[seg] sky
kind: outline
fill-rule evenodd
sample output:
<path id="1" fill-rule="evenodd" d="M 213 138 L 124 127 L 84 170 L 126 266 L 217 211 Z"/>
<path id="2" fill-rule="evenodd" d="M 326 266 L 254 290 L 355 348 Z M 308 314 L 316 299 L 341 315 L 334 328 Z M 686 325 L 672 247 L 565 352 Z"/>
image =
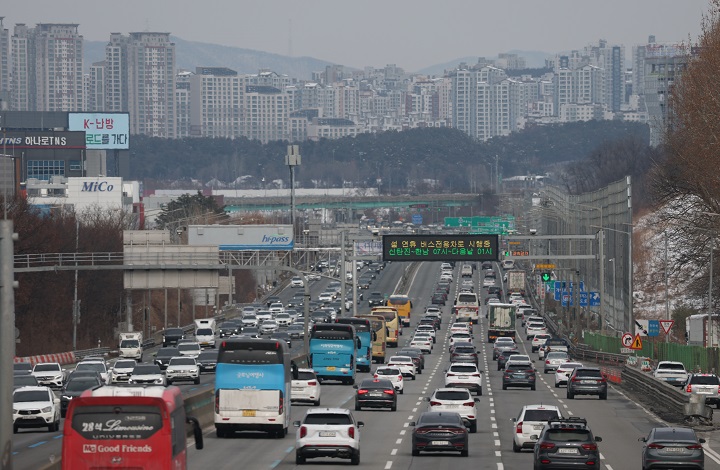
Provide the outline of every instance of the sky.
<path id="1" fill-rule="evenodd" d="M 186 0 L 117 0 L 113 2 L 101 0 L 8 0 L 0 11 L 11 34 L 15 23 L 77 23 L 85 40 L 106 41 L 112 32 L 126 33 L 143 31 L 168 32 L 182 39 L 245 48 L 295 57 L 306 56 L 356 68 L 394 64 L 410 72 L 466 56 L 491 57 L 510 50 L 539 51 L 552 54 L 581 48 L 604 38 L 611 44 L 624 44 L 629 58 L 632 45 L 646 44 L 649 35 L 655 35 L 657 42 L 672 43 L 696 39 L 701 32 L 702 15 L 709 9 L 709 0 L 356 0 L 207 0 L 203 2 Z"/>

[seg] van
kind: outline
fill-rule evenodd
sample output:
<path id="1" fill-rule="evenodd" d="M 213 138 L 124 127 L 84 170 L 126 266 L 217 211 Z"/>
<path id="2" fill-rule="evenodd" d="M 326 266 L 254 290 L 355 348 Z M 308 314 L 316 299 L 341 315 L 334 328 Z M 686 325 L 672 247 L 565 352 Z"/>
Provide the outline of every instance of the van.
<path id="1" fill-rule="evenodd" d="M 125 359 L 134 359 L 138 362 L 142 360 L 143 350 L 143 336 L 141 332 L 126 332 L 119 334 L 119 357 Z"/>
<path id="2" fill-rule="evenodd" d="M 502 269 L 507 270 L 509 270 L 514 269 L 515 265 L 515 264 L 514 260 L 513 260 L 507 259 L 509 260 L 503 260 L 501 266 L 502 264 Z"/>
<path id="3" fill-rule="evenodd" d="M 468 264 L 464 264 L 461 269 L 461 277 L 472 277 L 473 275 L 473 268 L 472 266 Z"/>

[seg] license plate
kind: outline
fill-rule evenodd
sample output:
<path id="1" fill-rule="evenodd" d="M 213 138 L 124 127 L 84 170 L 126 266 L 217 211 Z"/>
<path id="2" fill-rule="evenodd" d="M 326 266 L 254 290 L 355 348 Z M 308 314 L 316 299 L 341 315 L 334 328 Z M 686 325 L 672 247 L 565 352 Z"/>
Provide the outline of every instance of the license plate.
<path id="1" fill-rule="evenodd" d="M 523 374 L 513 374 L 513 378 L 525 378 L 525 375 Z"/>
<path id="2" fill-rule="evenodd" d="M 544 426 L 542 425 L 535 425 L 534 428 L 534 430 L 542 430 Z"/>
<path id="3" fill-rule="evenodd" d="M 431 445 L 438 446 L 445 446 L 450 445 L 450 442 L 448 441 L 431 441 Z"/>
<path id="4" fill-rule="evenodd" d="M 319 434 L 320 437 L 334 437 L 336 436 L 336 432 L 334 431 L 320 431 Z"/>
<path id="5" fill-rule="evenodd" d="M 459 376 L 459 379 L 469 379 L 469 376 Z"/>
<path id="6" fill-rule="evenodd" d="M 559 450 L 558 448 L 558 453 L 563 454 L 577 454 L 579 453 L 578 449 L 574 448 L 560 448 Z"/>
<path id="7" fill-rule="evenodd" d="M 336 369 L 336 367 L 334 366 L 329 366 L 328 368 L 327 366 L 327 371 L 335 371 Z"/>
<path id="8" fill-rule="evenodd" d="M 243 410 L 242 412 L 242 416 L 245 417 L 255 417 L 256 415 L 256 410 Z"/>
<path id="9" fill-rule="evenodd" d="M 594 380 L 582 380 L 581 383 L 584 384 L 596 384 L 596 381 Z"/>
<path id="10" fill-rule="evenodd" d="M 303 388 L 297 387 L 293 387 L 292 390 L 294 392 L 300 392 L 304 390 Z"/>
<path id="11" fill-rule="evenodd" d="M 665 447 L 664 450 L 665 452 L 672 453 L 682 453 L 684 449 L 683 447 Z"/>
<path id="12" fill-rule="evenodd" d="M 445 408 L 451 409 L 455 409 L 460 407 L 460 405 L 448 404 L 450 405 L 445 405 Z"/>

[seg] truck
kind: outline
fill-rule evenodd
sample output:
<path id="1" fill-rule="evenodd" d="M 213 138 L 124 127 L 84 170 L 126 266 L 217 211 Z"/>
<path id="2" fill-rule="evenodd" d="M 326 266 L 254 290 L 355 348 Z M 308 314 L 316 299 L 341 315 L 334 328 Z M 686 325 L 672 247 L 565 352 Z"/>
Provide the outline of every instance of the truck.
<path id="1" fill-rule="evenodd" d="M 508 285 L 507 290 L 508 295 L 514 293 L 518 293 L 525 297 L 525 271 L 521 270 L 509 270 L 507 274 Z"/>
<path id="2" fill-rule="evenodd" d="M 514 341 L 516 338 L 515 322 L 516 320 L 516 308 L 513 304 L 493 303 L 487 304 L 488 312 L 488 326 L 487 339 L 488 343 L 493 343 L 499 337 L 511 337 Z"/>
<path id="3" fill-rule="evenodd" d="M 195 322 L 196 326 L 195 333 L 196 341 L 200 344 L 201 348 L 208 348 L 206 347 L 215 348 L 216 321 L 213 319 L 196 319 Z"/>
<path id="4" fill-rule="evenodd" d="M 461 322 L 470 322 L 474 324 L 478 324 L 480 306 L 477 294 L 469 292 L 460 292 L 458 295 L 454 305 L 453 310 L 456 315 L 456 321 Z"/>
<path id="5" fill-rule="evenodd" d="M 210 328 L 214 333 L 216 330 L 216 320 L 214 319 L 210 318 L 208 319 L 197 319 L 194 321 L 196 326 L 196 330 L 202 328 Z"/>
<path id="6" fill-rule="evenodd" d="M 713 314 L 712 329 L 708 321 L 708 314 L 695 314 L 687 317 L 686 320 L 687 344 L 692 345 L 707 347 L 711 345 L 715 346 L 720 343 L 720 314 Z M 708 337 L 712 334 L 713 338 Z"/>
<path id="7" fill-rule="evenodd" d="M 140 332 L 123 332 L 119 334 L 119 357 L 123 359 L 134 359 L 139 362 L 142 362 L 143 346 L 143 334 Z"/>

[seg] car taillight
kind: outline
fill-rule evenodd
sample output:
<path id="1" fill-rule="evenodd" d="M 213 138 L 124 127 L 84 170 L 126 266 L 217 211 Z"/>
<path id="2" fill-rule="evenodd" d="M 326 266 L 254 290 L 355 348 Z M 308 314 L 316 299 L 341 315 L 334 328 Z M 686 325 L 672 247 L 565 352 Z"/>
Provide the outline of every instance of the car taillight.
<path id="1" fill-rule="evenodd" d="M 689 393 L 693 392 L 692 391 L 692 385 L 690 384 L 688 384 L 686 388 L 686 392 Z"/>
<path id="2" fill-rule="evenodd" d="M 279 405 L 278 410 L 279 408 L 279 414 L 283 414 L 284 410 L 284 399 L 281 392 L 281 394 L 279 398 Z"/>
<path id="3" fill-rule="evenodd" d="M 217 391 L 215 395 L 215 413 L 218 414 L 219 414 L 219 391 Z"/>
<path id="4" fill-rule="evenodd" d="M 516 433 L 518 434 L 522 434 L 522 428 L 523 422 L 518 422 L 516 426 Z"/>
<path id="5" fill-rule="evenodd" d="M 550 364 L 550 360 L 546 360 L 545 362 L 546 364 Z"/>
<path id="6" fill-rule="evenodd" d="M 300 429 L 300 438 L 303 438 L 307 436 L 307 429 L 305 426 L 301 426 Z"/>
<path id="7" fill-rule="evenodd" d="M 597 445 L 595 444 L 582 444 L 581 446 L 584 450 L 591 451 L 596 451 L 597 449 Z"/>
<path id="8" fill-rule="evenodd" d="M 374 376 L 373 377 L 377 379 L 378 377 L 379 379 L 379 375 L 378 374 L 374 374 Z"/>
<path id="9" fill-rule="evenodd" d="M 446 376 L 447 377 L 455 376 L 457 374 L 451 373 L 447 373 Z"/>
<path id="10" fill-rule="evenodd" d="M 430 401 L 430 406 L 439 406 L 443 403 L 436 401 Z"/>
<path id="11" fill-rule="evenodd" d="M 355 437 L 355 430 L 354 426 L 352 426 L 348 428 L 348 435 L 349 437 L 354 439 Z"/>
<path id="12" fill-rule="evenodd" d="M 648 444 L 648 446 L 647 447 L 651 449 L 662 449 L 665 447 L 664 445 L 652 443 L 653 444 Z"/>
<path id="13" fill-rule="evenodd" d="M 693 450 L 697 450 L 702 449 L 702 445 L 698 444 L 695 444 L 691 445 L 685 447 L 688 449 Z"/>
<path id="14" fill-rule="evenodd" d="M 403 376 L 400 374 L 397 379 L 399 380 L 397 381 L 401 381 L 403 380 Z"/>
<path id="15" fill-rule="evenodd" d="M 386 394 L 393 395 L 395 394 L 395 391 L 393 390 L 384 390 L 385 395 Z"/>
<path id="16" fill-rule="evenodd" d="M 478 373 L 473 373 L 472 376 L 475 377 L 479 377 L 482 375 Z"/>
<path id="17" fill-rule="evenodd" d="M 570 380 L 573 382 L 577 382 L 580 380 L 576 377 L 574 377 Z"/>
<path id="18" fill-rule="evenodd" d="M 553 449 L 555 448 L 555 444 L 554 443 L 544 442 L 540 444 L 540 449 Z"/>
<path id="19" fill-rule="evenodd" d="M 472 402 L 467 402 L 463 403 L 463 406 L 473 407 L 474 405 L 474 401 L 470 401 Z"/>
<path id="20" fill-rule="evenodd" d="M 358 392 L 359 395 L 367 394 L 368 392 L 368 390 L 366 389 L 359 389 Z"/>
<path id="21" fill-rule="evenodd" d="M 308 382 L 309 387 L 310 386 L 314 386 L 317 385 L 317 382 L 315 381 L 312 381 Z"/>

